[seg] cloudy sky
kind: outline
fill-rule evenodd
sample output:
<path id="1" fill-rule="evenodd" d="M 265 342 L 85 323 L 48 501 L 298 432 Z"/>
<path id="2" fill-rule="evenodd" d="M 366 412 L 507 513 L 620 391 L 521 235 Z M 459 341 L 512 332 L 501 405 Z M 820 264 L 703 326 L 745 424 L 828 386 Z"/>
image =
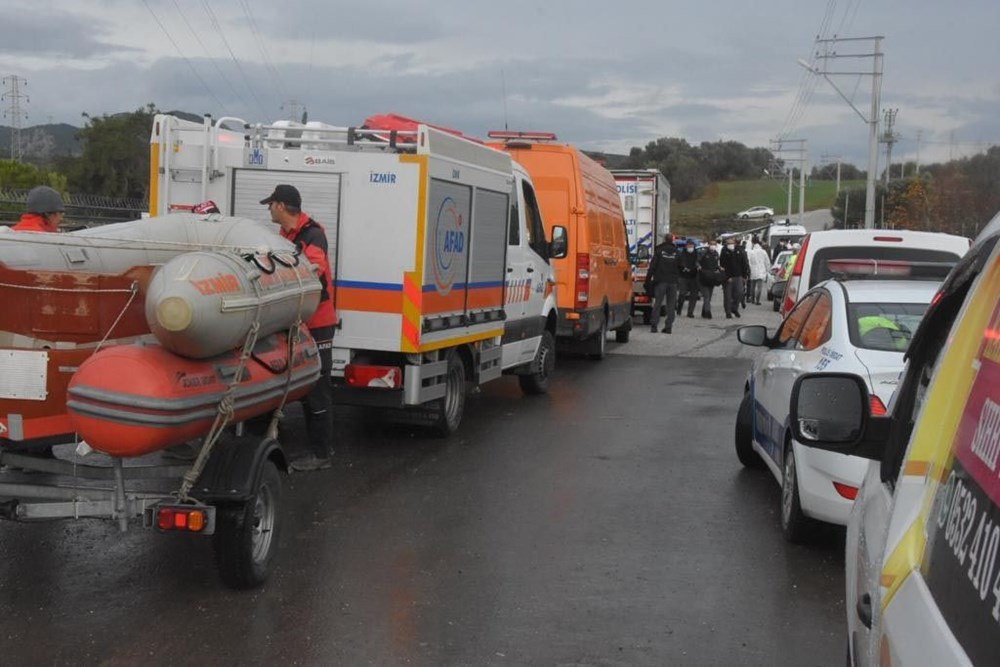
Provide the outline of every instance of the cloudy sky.
<path id="1" fill-rule="evenodd" d="M 868 126 L 828 83 L 796 64 L 801 59 L 834 72 L 872 70 L 871 58 L 818 60 L 816 38 L 884 36 L 883 108 L 898 108 L 894 159 L 919 157 L 924 162 L 970 155 L 1000 141 L 1000 0 L 735 0 L 598 2 L 594 0 L 364 0 L 357 2 L 327 0 L 0 0 L 0 74 L 26 78 L 28 126 L 52 121 L 82 125 L 81 116 L 132 110 L 150 102 L 164 109 L 237 116 L 251 122 L 273 121 L 305 106 L 311 119 L 354 126 L 373 113 L 396 112 L 481 135 L 490 129 L 550 130 L 583 148 L 620 152 L 662 136 L 682 137 L 692 143 L 729 139 L 767 148 L 775 137 L 808 140 L 810 165 L 835 154 L 864 168 L 867 163 Z M 866 117 L 870 113 L 871 76 L 839 75 L 830 78 Z M 837 44 L 837 54 L 871 53 L 872 42 Z"/>

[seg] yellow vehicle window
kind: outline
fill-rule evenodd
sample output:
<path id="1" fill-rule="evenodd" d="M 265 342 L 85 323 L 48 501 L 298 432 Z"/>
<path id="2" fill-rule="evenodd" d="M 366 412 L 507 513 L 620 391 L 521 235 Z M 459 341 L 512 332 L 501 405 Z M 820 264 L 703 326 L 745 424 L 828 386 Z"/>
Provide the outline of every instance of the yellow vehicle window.
<path id="1" fill-rule="evenodd" d="M 806 319 L 810 310 L 815 303 L 819 296 L 818 292 L 808 295 L 793 308 L 780 327 L 776 335 L 778 347 L 790 348 L 795 344 L 796 338 Z"/>
<path id="2" fill-rule="evenodd" d="M 799 350 L 813 350 L 829 340 L 831 334 L 832 300 L 828 293 L 822 293 L 816 301 L 805 322 L 799 335 Z"/>

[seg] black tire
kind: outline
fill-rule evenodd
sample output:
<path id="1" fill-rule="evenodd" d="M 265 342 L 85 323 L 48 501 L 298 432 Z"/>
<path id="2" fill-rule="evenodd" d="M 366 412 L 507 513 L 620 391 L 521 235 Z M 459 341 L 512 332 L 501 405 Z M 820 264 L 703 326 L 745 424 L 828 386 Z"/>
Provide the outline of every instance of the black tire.
<path id="1" fill-rule="evenodd" d="M 615 330 L 615 339 L 617 343 L 629 343 L 632 327 L 632 322 L 630 317 L 622 326 Z"/>
<path id="2" fill-rule="evenodd" d="M 538 395 L 546 393 L 549 387 L 550 377 L 555 367 L 555 343 L 553 335 L 547 330 L 543 332 L 535 358 L 531 363 L 531 373 L 518 376 L 520 387 L 525 394 L 532 395 Z"/>
<path id="3" fill-rule="evenodd" d="M 642 320 L 644 325 L 649 325 L 651 321 L 651 308 L 649 309 L 644 309 L 642 312 Z"/>
<path id="4" fill-rule="evenodd" d="M 434 416 L 431 428 L 438 436 L 447 437 L 457 431 L 463 417 L 466 394 L 466 370 L 457 350 L 451 348 L 446 355 L 447 371 L 445 380 L 446 386 L 446 393 L 444 397 L 435 401 L 434 409 Z"/>
<path id="5" fill-rule="evenodd" d="M 268 460 L 261 467 L 253 496 L 244 503 L 219 508 L 214 539 L 215 560 L 223 583 L 230 588 L 245 589 L 257 587 L 266 581 L 272 570 L 278 546 L 280 524 L 282 489 L 281 477 L 275 464 Z"/>
<path id="6" fill-rule="evenodd" d="M 773 302 L 772 303 L 773 311 L 778 312 L 780 309 L 780 304 L 781 300 L 777 298 L 776 298 L 771 301 Z"/>
<path id="7" fill-rule="evenodd" d="M 798 488 L 796 464 L 794 454 L 794 449 L 790 440 L 786 439 L 783 463 L 783 471 L 780 514 L 782 531 L 786 540 L 791 543 L 802 543 L 808 538 L 814 528 L 815 520 L 808 517 L 802 512 Z"/>
<path id="8" fill-rule="evenodd" d="M 588 342 L 588 346 L 587 357 L 592 360 L 597 361 L 603 360 L 606 355 L 606 349 L 608 329 L 607 317 L 602 315 L 600 329 Z"/>
<path id="9" fill-rule="evenodd" d="M 747 220 L 749 219 L 749 215 L 744 214 L 744 215 L 741 216 L 742 221 L 743 220 Z"/>
<path id="10" fill-rule="evenodd" d="M 735 428 L 735 448 L 738 459 L 743 466 L 750 468 L 760 468 L 763 463 L 758 453 L 752 447 L 752 406 L 751 395 L 748 390 L 744 395 L 738 410 Z"/>

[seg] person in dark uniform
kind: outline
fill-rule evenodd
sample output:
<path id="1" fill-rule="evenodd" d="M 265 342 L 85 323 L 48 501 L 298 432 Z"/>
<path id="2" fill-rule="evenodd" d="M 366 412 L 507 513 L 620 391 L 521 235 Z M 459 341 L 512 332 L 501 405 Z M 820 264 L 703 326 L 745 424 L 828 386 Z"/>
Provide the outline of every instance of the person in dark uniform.
<path id="1" fill-rule="evenodd" d="M 668 234 L 664 240 L 654 248 L 651 262 L 648 271 L 654 290 L 654 298 L 651 315 L 651 332 L 657 332 L 661 306 L 666 305 L 666 321 L 662 331 L 667 334 L 672 333 L 672 327 L 675 315 L 679 275 L 677 252 L 672 235 Z"/>
<path id="2" fill-rule="evenodd" d="M 303 401 L 305 419 L 311 453 L 292 462 L 290 468 L 300 471 L 325 469 L 331 466 L 331 442 L 333 434 L 331 374 L 332 362 L 332 341 L 337 318 L 333 305 L 332 271 L 328 255 L 328 243 L 324 228 L 301 209 L 302 203 L 300 192 L 293 185 L 279 184 L 271 195 L 259 202 L 268 206 L 272 221 L 280 225 L 280 235 L 294 243 L 305 258 L 317 267 L 322 289 L 319 306 L 306 324 L 318 347 L 321 363 L 320 377 L 313 388 Z"/>
<path id="3" fill-rule="evenodd" d="M 699 267 L 698 278 L 702 301 L 702 311 L 701 316 L 706 319 L 712 319 L 711 302 L 715 286 L 720 285 L 723 276 L 719 261 L 719 254 L 717 241 L 712 241 L 698 263 Z"/>
<path id="4" fill-rule="evenodd" d="M 698 269 L 698 258 L 695 250 L 695 243 L 693 239 L 687 239 L 684 251 L 680 256 L 678 261 L 680 280 L 679 296 L 676 311 L 680 316 L 686 297 L 688 301 L 687 317 L 693 318 L 695 305 L 699 296 Z"/>
<path id="5" fill-rule="evenodd" d="M 734 238 L 730 237 L 726 240 L 726 244 L 719 256 L 719 263 L 724 273 L 723 294 L 723 306 L 727 318 L 740 317 L 739 307 L 741 301 L 744 297 L 744 276 L 749 274 L 749 266 L 745 254 L 737 246 Z"/>

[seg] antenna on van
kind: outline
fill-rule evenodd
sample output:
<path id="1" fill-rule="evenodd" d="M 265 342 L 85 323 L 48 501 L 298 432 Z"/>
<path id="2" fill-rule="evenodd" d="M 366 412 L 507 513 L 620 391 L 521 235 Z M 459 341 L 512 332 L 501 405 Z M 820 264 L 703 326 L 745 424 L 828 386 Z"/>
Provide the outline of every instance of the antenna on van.
<path id="1" fill-rule="evenodd" d="M 501 69 L 502 89 L 503 104 L 504 116 L 504 129 L 509 130 L 508 124 L 507 109 L 507 97 L 505 79 L 505 73 L 503 68 Z"/>

